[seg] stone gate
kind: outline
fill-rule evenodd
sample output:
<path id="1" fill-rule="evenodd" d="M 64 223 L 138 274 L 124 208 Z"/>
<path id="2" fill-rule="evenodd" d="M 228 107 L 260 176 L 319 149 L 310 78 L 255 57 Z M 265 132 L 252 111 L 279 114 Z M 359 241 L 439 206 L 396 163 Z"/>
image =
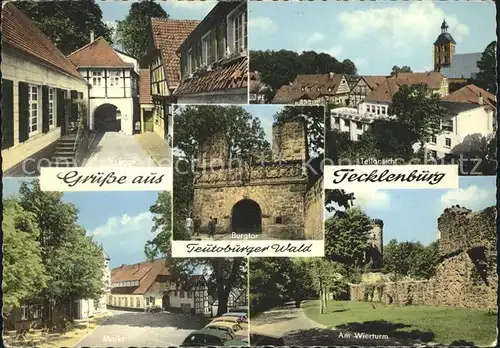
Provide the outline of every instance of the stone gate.
<path id="1" fill-rule="evenodd" d="M 207 229 L 210 216 L 217 221 L 217 233 L 221 233 L 258 234 L 260 239 L 301 239 L 308 238 L 305 228 L 305 219 L 307 211 L 308 174 L 306 164 L 308 157 L 308 151 L 305 118 L 297 118 L 286 122 L 273 125 L 272 161 L 251 164 L 229 159 L 229 144 L 224 134 L 216 134 L 200 144 L 195 175 L 194 188 L 193 217 L 198 223 L 202 231 Z M 315 224 L 307 228 L 322 231 L 322 218 L 321 225 Z M 322 191 L 316 189 L 316 195 L 322 195 Z"/>

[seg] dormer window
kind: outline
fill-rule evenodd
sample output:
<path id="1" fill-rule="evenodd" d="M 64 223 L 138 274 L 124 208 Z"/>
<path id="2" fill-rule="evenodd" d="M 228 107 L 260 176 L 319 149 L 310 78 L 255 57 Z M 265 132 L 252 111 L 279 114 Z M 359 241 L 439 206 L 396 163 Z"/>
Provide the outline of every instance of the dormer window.
<path id="1" fill-rule="evenodd" d="M 233 12 L 228 15 L 228 43 L 230 43 L 230 48 L 233 52 L 237 53 L 241 52 L 246 51 L 247 47 L 247 16 L 245 3 L 242 3 L 242 6 L 237 7 Z"/>

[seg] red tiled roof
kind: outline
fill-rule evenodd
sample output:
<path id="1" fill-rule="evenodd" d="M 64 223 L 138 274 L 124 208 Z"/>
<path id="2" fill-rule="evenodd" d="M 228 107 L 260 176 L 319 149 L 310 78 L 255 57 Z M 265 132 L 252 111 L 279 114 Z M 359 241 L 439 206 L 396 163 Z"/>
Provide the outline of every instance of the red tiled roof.
<path id="1" fill-rule="evenodd" d="M 387 76 L 363 75 L 362 77 L 370 88 L 372 90 L 380 85 L 386 80 Z"/>
<path id="2" fill-rule="evenodd" d="M 246 88 L 248 85 L 248 60 L 245 56 L 232 61 L 229 63 L 213 69 L 214 70 L 205 72 L 202 76 L 186 79 L 182 81 L 174 92 L 174 96 L 179 96 L 191 94 L 210 92 L 227 90 L 232 89 Z"/>
<path id="3" fill-rule="evenodd" d="M 367 101 L 372 101 L 391 102 L 394 95 L 402 85 L 409 85 L 422 83 L 427 84 L 428 87 L 432 89 L 439 89 L 444 78 L 442 74 L 438 72 L 429 72 L 427 73 L 400 73 L 390 77 L 387 77 L 383 83 L 382 83 L 369 93 L 367 95 L 365 99 Z"/>
<path id="4" fill-rule="evenodd" d="M 197 20 L 176 20 L 155 18 L 151 18 L 152 34 L 155 48 L 160 50 L 161 56 L 164 66 L 167 82 L 171 86 L 176 86 L 180 80 L 180 59 L 176 52 L 181 44 L 201 21 Z"/>
<path id="5" fill-rule="evenodd" d="M 441 88 L 441 83 L 445 77 L 439 72 L 427 72 L 423 73 L 399 73 L 387 78 L 391 79 L 402 80 L 408 80 L 407 84 L 413 84 L 424 83 L 428 85 L 432 89 L 437 89 Z"/>
<path id="6" fill-rule="evenodd" d="M 133 63 L 127 63 L 122 60 L 116 52 L 103 37 L 100 37 L 72 53 L 68 56 L 69 60 L 77 67 L 129 67 L 134 67 Z"/>
<path id="7" fill-rule="evenodd" d="M 148 261 L 132 265 L 122 265 L 122 266 L 111 270 L 111 281 L 112 283 L 128 281 L 134 281 L 139 280 L 139 286 L 135 287 L 127 287 L 129 294 L 143 294 L 147 292 L 149 288 L 153 285 L 158 275 L 170 275 L 166 266 L 166 258 L 161 258 L 150 262 Z M 116 288 L 117 290 L 123 288 Z"/>
<path id="8" fill-rule="evenodd" d="M 442 98 L 445 101 L 459 102 L 466 103 L 478 104 L 478 98 L 482 95 L 484 104 L 488 105 L 495 109 L 496 109 L 496 97 L 492 94 L 481 88 L 471 84 L 463 87 L 456 91 Z"/>
<path id="9" fill-rule="evenodd" d="M 272 103 L 281 104 L 291 103 L 303 99 L 309 99 L 313 100 L 323 96 L 332 96 L 336 94 L 344 76 L 343 74 L 306 74 L 302 75 L 298 75 L 292 83 L 291 85 L 285 85 L 279 88 L 272 102 Z"/>
<path id="10" fill-rule="evenodd" d="M 151 84 L 150 80 L 151 74 L 149 69 L 141 69 L 140 71 L 139 90 L 139 94 L 140 104 L 151 104 L 153 103 L 151 93 Z"/>
<path id="11" fill-rule="evenodd" d="M 9 2 L 4 5 L 2 9 L 2 19 L 1 23 L 2 33 L 2 43 L 7 44 L 39 60 L 40 60 L 61 71 L 83 80 L 83 77 L 64 55 L 53 43 L 25 14 L 15 7 L 13 3 Z"/>

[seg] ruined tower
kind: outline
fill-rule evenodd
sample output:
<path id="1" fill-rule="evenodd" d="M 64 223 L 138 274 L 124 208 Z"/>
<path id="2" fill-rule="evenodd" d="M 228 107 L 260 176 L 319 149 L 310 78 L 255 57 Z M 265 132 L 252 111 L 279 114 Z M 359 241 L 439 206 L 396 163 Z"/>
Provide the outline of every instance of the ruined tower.
<path id="1" fill-rule="evenodd" d="M 223 166 L 226 164 L 229 158 L 229 147 L 226 134 L 222 132 L 213 135 L 209 137 L 199 144 L 197 163 L 197 168 L 215 168 Z"/>
<path id="2" fill-rule="evenodd" d="M 372 219 L 372 228 L 369 233 L 369 241 L 371 248 L 369 258 L 372 262 L 374 269 L 379 269 L 382 267 L 383 251 L 383 221 L 379 219 Z"/>
<path id="3" fill-rule="evenodd" d="M 295 160 L 304 162 L 308 160 L 308 145 L 306 127 L 306 121 L 304 117 L 298 116 L 296 118 L 273 124 L 273 137 L 272 150 L 273 160 L 278 161 L 293 161 Z"/>
<path id="4" fill-rule="evenodd" d="M 455 47 L 456 43 L 451 34 L 447 32 L 448 26 L 444 19 L 441 26 L 441 33 L 438 37 L 434 43 L 434 71 L 439 72 L 442 67 L 449 67 L 452 62 L 452 58 L 455 52 Z"/>

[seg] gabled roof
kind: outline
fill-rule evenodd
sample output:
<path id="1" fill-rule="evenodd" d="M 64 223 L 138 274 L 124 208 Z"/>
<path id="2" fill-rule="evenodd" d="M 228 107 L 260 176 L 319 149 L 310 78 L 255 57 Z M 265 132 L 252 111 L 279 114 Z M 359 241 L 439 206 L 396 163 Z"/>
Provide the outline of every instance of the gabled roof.
<path id="1" fill-rule="evenodd" d="M 432 89 L 439 89 L 444 78 L 443 75 L 438 72 L 428 72 L 426 73 L 399 73 L 393 76 L 386 78 L 384 82 L 379 85 L 366 96 L 365 100 L 368 101 L 391 102 L 394 95 L 403 85 L 409 85 L 422 83 L 427 84 L 428 87 Z"/>
<path id="2" fill-rule="evenodd" d="M 451 64 L 449 67 L 444 67 L 440 68 L 440 72 L 447 78 L 461 78 L 468 79 L 473 77 L 479 72 L 479 68 L 477 66 L 477 62 L 482 58 L 482 53 L 480 52 L 472 53 L 458 54 L 452 55 Z"/>
<path id="3" fill-rule="evenodd" d="M 141 69 L 140 71 L 139 88 L 139 98 L 140 104 L 153 104 L 153 102 L 151 92 L 151 83 L 150 81 L 151 73 L 149 69 Z"/>
<path id="4" fill-rule="evenodd" d="M 68 59 L 77 67 L 91 67 L 114 68 L 134 68 L 134 64 L 124 62 L 117 53 L 103 37 L 99 37 L 99 38 L 68 55 Z"/>
<path id="5" fill-rule="evenodd" d="M 401 84 L 406 80 L 408 84 L 414 84 L 423 83 L 427 84 L 429 88 L 433 89 L 437 89 L 441 88 L 442 81 L 445 78 L 442 73 L 438 72 L 425 72 L 423 73 L 398 73 L 392 76 L 388 77 L 388 79 L 392 79 L 399 80 Z"/>
<path id="6" fill-rule="evenodd" d="M 368 75 L 362 75 L 361 78 L 363 78 L 366 83 L 372 90 L 380 85 L 385 81 L 388 76 L 384 76 Z"/>
<path id="7" fill-rule="evenodd" d="M 2 44 L 7 44 L 16 49 L 34 58 L 47 64 L 55 69 L 82 80 L 84 79 L 74 66 L 43 32 L 21 11 L 15 7 L 14 3 L 10 2 L 4 4 L 2 8 L 2 18 L 1 22 L 2 34 Z"/>
<path id="8" fill-rule="evenodd" d="M 173 94 L 178 97 L 178 96 L 227 90 L 245 88 L 248 86 L 248 61 L 247 57 L 241 57 L 223 65 L 206 72 L 203 75 L 186 79 L 181 82 Z"/>
<path id="9" fill-rule="evenodd" d="M 170 86 L 176 86 L 180 80 L 180 59 L 176 52 L 180 45 L 200 22 L 199 20 L 175 20 L 169 19 L 151 18 L 152 35 L 154 47 L 160 51 L 161 57 L 165 71 L 167 82 Z"/>
<path id="10" fill-rule="evenodd" d="M 463 87 L 456 91 L 442 98 L 443 101 L 457 102 L 462 103 L 469 103 L 479 105 L 479 97 L 482 97 L 484 104 L 496 109 L 496 97 L 492 94 L 481 88 L 472 84 Z"/>
<path id="11" fill-rule="evenodd" d="M 111 269 L 111 282 L 113 283 L 139 280 L 139 286 L 122 288 L 115 288 L 111 291 L 115 293 L 142 294 L 146 293 L 153 284 L 159 275 L 163 275 L 168 276 L 169 274 L 166 264 L 166 258 L 160 258 L 151 262 L 149 261 L 131 265 L 123 265 L 117 268 Z"/>
<path id="12" fill-rule="evenodd" d="M 303 99 L 309 99 L 313 100 L 323 96 L 332 96 L 337 93 L 342 81 L 345 76 L 344 74 L 336 74 L 331 73 L 327 74 L 306 74 L 298 75 L 290 85 L 285 85 L 279 88 L 273 100 L 273 103 L 281 104 L 291 103 Z"/>
<path id="13" fill-rule="evenodd" d="M 266 84 L 262 83 L 260 75 L 260 73 L 256 71 L 250 73 L 250 81 L 249 92 L 252 93 L 260 93 L 270 89 L 270 88 L 271 87 Z"/>

